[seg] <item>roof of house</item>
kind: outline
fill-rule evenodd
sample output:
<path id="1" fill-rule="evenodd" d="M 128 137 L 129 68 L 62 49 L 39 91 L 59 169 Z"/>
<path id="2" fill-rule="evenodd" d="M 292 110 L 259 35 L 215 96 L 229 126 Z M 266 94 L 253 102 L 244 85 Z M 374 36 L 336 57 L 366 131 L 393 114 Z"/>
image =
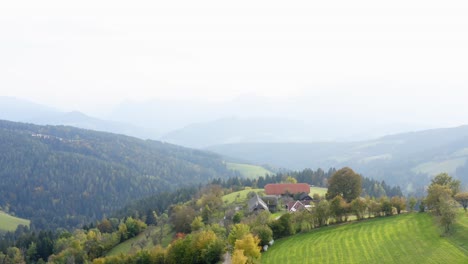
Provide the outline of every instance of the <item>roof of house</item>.
<path id="1" fill-rule="evenodd" d="M 248 207 L 249 211 L 254 211 L 260 209 L 266 210 L 267 211 L 269 210 L 267 204 L 256 194 L 255 196 L 251 198 L 248 202 Z"/>
<path id="2" fill-rule="evenodd" d="M 305 205 L 302 202 L 298 201 L 292 201 L 294 202 L 289 202 L 288 205 L 288 211 L 293 212 L 295 212 L 299 210 L 305 209 Z"/>
<path id="3" fill-rule="evenodd" d="M 289 183 L 283 183 L 281 184 L 267 184 L 265 187 L 265 193 L 268 195 L 280 195 L 288 193 L 292 194 L 303 193 L 303 192 L 308 194 L 310 191 L 310 186 L 306 183 L 295 183 L 297 184 Z"/>
<path id="4" fill-rule="evenodd" d="M 278 203 L 278 196 L 274 195 L 265 195 L 264 197 L 263 195 L 261 199 L 268 205 L 275 205 L 275 207 Z"/>
<path id="5" fill-rule="evenodd" d="M 299 195 L 299 199 L 297 199 L 302 201 L 305 200 L 313 200 L 312 196 L 311 198 L 310 195 L 307 193 L 302 193 Z"/>

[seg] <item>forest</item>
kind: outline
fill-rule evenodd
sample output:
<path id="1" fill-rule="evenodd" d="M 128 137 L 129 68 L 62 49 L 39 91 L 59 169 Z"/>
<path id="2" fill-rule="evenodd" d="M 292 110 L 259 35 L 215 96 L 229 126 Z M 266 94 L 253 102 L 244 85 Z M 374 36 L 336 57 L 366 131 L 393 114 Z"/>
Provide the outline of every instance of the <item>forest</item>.
<path id="1" fill-rule="evenodd" d="M 63 126 L 42 126 L 4 121 L 0 121 L 0 179 L 0 210 L 31 220 L 31 228 L 36 229 L 76 228 L 116 211 L 131 201 L 166 191 L 208 182 L 215 178 L 227 179 L 239 174 L 227 169 L 221 157 L 215 154 L 181 147 L 166 143 L 148 140 L 142 140 L 130 137 Z"/>

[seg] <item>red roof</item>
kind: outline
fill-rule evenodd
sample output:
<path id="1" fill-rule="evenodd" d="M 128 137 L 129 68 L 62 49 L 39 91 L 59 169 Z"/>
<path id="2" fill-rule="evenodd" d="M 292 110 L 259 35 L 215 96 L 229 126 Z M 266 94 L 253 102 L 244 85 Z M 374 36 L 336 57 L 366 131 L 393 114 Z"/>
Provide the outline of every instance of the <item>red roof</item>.
<path id="1" fill-rule="evenodd" d="M 304 183 L 298 183 L 294 184 L 290 183 L 285 183 L 283 184 L 267 184 L 264 189 L 265 189 L 265 193 L 268 195 L 280 195 L 288 193 L 292 194 L 303 193 L 310 193 L 310 187 L 308 184 Z"/>

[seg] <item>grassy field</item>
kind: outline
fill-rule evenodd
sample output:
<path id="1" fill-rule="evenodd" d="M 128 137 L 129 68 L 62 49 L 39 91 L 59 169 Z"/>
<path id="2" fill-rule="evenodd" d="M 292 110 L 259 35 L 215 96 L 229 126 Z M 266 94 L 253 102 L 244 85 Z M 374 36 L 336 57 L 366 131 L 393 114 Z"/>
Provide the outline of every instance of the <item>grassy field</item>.
<path id="1" fill-rule="evenodd" d="M 147 240 L 145 232 L 149 232 L 156 235 L 159 230 L 156 226 L 150 226 L 146 231 L 142 233 L 135 237 L 125 241 L 119 244 L 108 252 L 105 256 L 112 256 L 121 254 L 130 254 L 134 253 L 138 250 L 143 249 L 150 249 L 155 246 L 152 241 L 152 239 L 150 236 Z M 164 237 L 162 241 L 162 246 L 167 247 L 173 239 L 175 234 L 171 231 L 170 226 L 164 226 Z M 145 243 L 138 243 L 142 241 L 145 241 Z M 139 245 L 144 245 L 143 248 Z"/>
<path id="2" fill-rule="evenodd" d="M 252 191 L 257 192 L 257 193 L 260 192 L 264 191 L 264 189 L 247 189 L 240 191 L 231 193 L 223 196 L 222 198 L 224 203 L 228 204 L 237 203 L 242 203 L 246 201 L 247 199 L 247 194 Z"/>
<path id="3" fill-rule="evenodd" d="M 319 194 L 320 196 L 324 197 L 327 192 L 327 188 L 317 187 L 310 187 L 310 191 L 309 195 L 311 196 L 315 193 Z"/>
<path id="4" fill-rule="evenodd" d="M 461 157 L 463 158 L 457 158 L 441 161 L 433 162 L 429 162 L 421 164 L 412 169 L 413 172 L 418 173 L 423 173 L 431 175 L 435 175 L 442 172 L 446 172 L 450 174 L 453 174 L 456 170 L 459 167 L 463 166 L 466 162 L 466 157 Z"/>
<path id="5" fill-rule="evenodd" d="M 465 210 L 460 209 L 460 211 L 457 217 L 457 222 L 455 223 L 453 232 L 451 235 L 446 238 L 455 245 L 459 247 L 468 255 L 468 212 L 463 211 Z"/>
<path id="6" fill-rule="evenodd" d="M 337 226 L 321 228 L 309 233 L 296 235 L 288 238 L 278 240 L 269 250 L 262 255 L 262 263 L 388 263 L 468 263 L 468 256 L 455 242 L 440 236 L 440 231 L 429 214 L 412 213 L 404 215 L 374 219 Z M 468 228 L 461 226 L 462 236 L 466 236 Z M 457 239 L 465 239 L 461 237 Z"/>
<path id="7" fill-rule="evenodd" d="M 16 230 L 17 226 L 20 225 L 24 225 L 29 226 L 30 222 L 29 220 L 25 219 L 18 218 L 5 213 L 1 211 L 0 212 L 0 231 L 12 231 Z"/>
<path id="8" fill-rule="evenodd" d="M 260 166 L 247 164 L 233 163 L 231 163 L 227 162 L 226 165 L 229 170 L 233 170 L 237 171 L 243 176 L 247 178 L 251 178 L 252 179 L 257 178 L 261 176 L 265 176 L 267 174 L 272 174 L 272 172 Z"/>

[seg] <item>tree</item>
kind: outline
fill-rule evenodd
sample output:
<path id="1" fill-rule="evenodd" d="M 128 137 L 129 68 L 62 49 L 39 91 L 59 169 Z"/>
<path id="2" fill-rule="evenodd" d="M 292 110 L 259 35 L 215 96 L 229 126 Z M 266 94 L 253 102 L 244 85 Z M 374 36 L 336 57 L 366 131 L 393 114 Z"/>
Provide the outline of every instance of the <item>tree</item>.
<path id="1" fill-rule="evenodd" d="M 351 202 L 351 207 L 352 211 L 356 214 L 357 218 L 360 220 L 364 219 L 364 214 L 367 207 L 366 200 L 365 202 L 364 198 L 358 197 Z"/>
<path id="2" fill-rule="evenodd" d="M 389 216 L 393 215 L 393 207 L 391 202 L 389 201 L 388 197 L 384 196 L 380 198 L 381 210 L 385 215 L 385 216 Z"/>
<path id="3" fill-rule="evenodd" d="M 204 224 L 201 217 L 199 216 L 198 216 L 192 221 L 191 226 L 191 231 L 194 232 L 201 230 L 204 226 Z"/>
<path id="4" fill-rule="evenodd" d="M 194 255 L 193 262 L 191 263 L 217 263 L 221 258 L 221 256 L 224 252 L 224 244 L 217 236 L 214 232 L 210 230 L 206 230 L 192 235 L 193 236 L 191 244 L 191 249 Z"/>
<path id="5" fill-rule="evenodd" d="M 367 200 L 368 204 L 367 204 L 369 212 L 370 213 L 372 213 L 374 217 L 380 216 L 381 215 L 382 207 L 381 203 L 377 202 L 374 198 Z"/>
<path id="6" fill-rule="evenodd" d="M 435 184 L 431 184 L 429 187 L 427 192 L 428 192 L 427 196 L 425 200 L 425 204 L 428 208 L 428 209 L 433 211 L 436 215 L 440 215 L 440 203 L 442 198 L 450 198 L 452 195 L 452 191 L 449 187 L 445 185 Z"/>
<path id="7" fill-rule="evenodd" d="M 440 198 L 439 208 L 440 214 L 439 218 L 440 224 L 444 229 L 444 233 L 449 233 L 451 226 L 454 224 L 456 216 L 457 211 L 456 210 L 456 202 L 450 197 L 444 196 Z"/>
<path id="8" fill-rule="evenodd" d="M 229 245 L 234 246 L 237 240 L 241 239 L 245 236 L 250 233 L 250 228 L 248 225 L 242 224 L 235 224 L 232 228 L 230 232 L 228 237 L 228 241 Z"/>
<path id="9" fill-rule="evenodd" d="M 348 208 L 348 205 L 344 199 L 339 195 L 338 195 L 330 201 L 330 210 L 331 214 L 336 218 L 334 219 L 338 222 L 342 222 L 346 220 L 343 219 L 346 217 L 346 213 Z"/>
<path id="10" fill-rule="evenodd" d="M 172 208 L 171 218 L 171 222 L 174 226 L 175 231 L 178 232 L 186 233 L 190 233 L 191 229 L 191 226 L 190 226 L 194 219 L 196 214 L 193 208 L 189 207 L 185 205 L 177 205 Z"/>
<path id="11" fill-rule="evenodd" d="M 455 200 L 461 204 L 465 211 L 467 211 L 468 203 L 468 192 L 463 192 L 455 195 Z"/>
<path id="12" fill-rule="evenodd" d="M 328 224 L 328 220 L 330 217 L 330 206 L 328 201 L 326 200 L 321 200 L 317 205 L 315 212 L 315 216 L 317 220 L 318 226 L 323 226 Z"/>
<path id="13" fill-rule="evenodd" d="M 284 181 L 286 183 L 295 183 L 293 184 L 297 183 L 297 180 L 294 178 L 290 176 L 287 176 Z"/>
<path id="14" fill-rule="evenodd" d="M 252 233 L 260 239 L 260 245 L 263 246 L 268 244 L 273 238 L 273 232 L 269 226 L 267 225 L 261 225 L 257 226 L 252 229 Z"/>
<path id="15" fill-rule="evenodd" d="M 330 178 L 328 190 L 326 196 L 328 200 L 334 199 L 336 196 L 341 195 L 347 202 L 351 202 L 355 198 L 359 197 L 362 191 L 362 177 L 358 174 L 356 174 L 351 168 L 346 167 L 339 170 Z"/>
<path id="16" fill-rule="evenodd" d="M 248 260 L 248 259 L 244 254 L 244 250 L 234 250 L 231 261 L 232 261 L 232 264 L 246 264 Z"/>
<path id="17" fill-rule="evenodd" d="M 292 221 L 292 217 L 290 213 L 287 213 L 283 215 L 277 220 L 276 221 L 272 221 L 269 225 L 271 229 L 273 232 L 273 237 L 276 239 L 283 237 L 286 237 L 295 234 L 295 230 Z"/>
<path id="18" fill-rule="evenodd" d="M 402 210 L 404 210 L 406 207 L 406 199 L 403 197 L 402 197 L 395 196 L 391 198 L 391 202 L 392 206 L 396 208 L 397 212 L 397 214 L 400 214 Z"/>
<path id="19" fill-rule="evenodd" d="M 415 197 L 411 197 L 409 201 L 409 207 L 410 211 L 414 211 L 415 206 L 417 202 L 417 199 Z"/>
<path id="20" fill-rule="evenodd" d="M 260 259 L 261 255 L 260 250 L 261 252 L 261 247 L 258 246 L 260 242 L 260 239 L 256 237 L 249 233 L 241 239 L 236 241 L 234 249 L 235 251 L 239 250 L 243 250 L 243 255 L 247 257 L 248 258 L 247 263 L 255 263 Z"/>
<path id="21" fill-rule="evenodd" d="M 448 187 L 452 192 L 452 196 L 456 195 L 460 190 L 461 181 L 457 180 L 454 179 L 446 173 L 441 173 L 437 175 L 431 180 L 431 186 L 437 184 L 439 185 Z"/>

